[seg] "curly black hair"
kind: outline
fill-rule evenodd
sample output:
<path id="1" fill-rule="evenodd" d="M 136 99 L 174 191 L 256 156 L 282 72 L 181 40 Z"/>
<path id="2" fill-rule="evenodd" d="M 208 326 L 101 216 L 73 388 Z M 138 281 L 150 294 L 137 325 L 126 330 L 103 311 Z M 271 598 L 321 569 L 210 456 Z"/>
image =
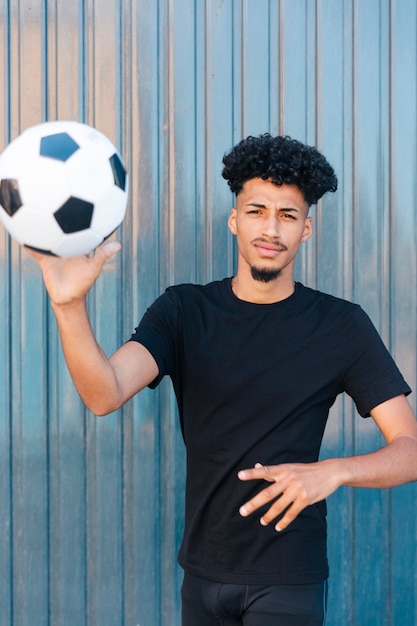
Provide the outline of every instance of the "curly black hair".
<path id="1" fill-rule="evenodd" d="M 295 185 L 301 190 L 308 205 L 315 204 L 328 191 L 337 191 L 337 179 L 333 169 L 322 154 L 314 147 L 310 147 L 288 136 L 278 136 L 274 137 L 267 133 L 257 137 L 249 136 L 233 147 L 231 151 L 223 157 L 224 168 L 221 175 L 227 180 L 232 192 L 238 194 L 242 189 L 245 182 L 254 178 L 260 178 L 271 181 L 277 185 L 288 184 Z"/>

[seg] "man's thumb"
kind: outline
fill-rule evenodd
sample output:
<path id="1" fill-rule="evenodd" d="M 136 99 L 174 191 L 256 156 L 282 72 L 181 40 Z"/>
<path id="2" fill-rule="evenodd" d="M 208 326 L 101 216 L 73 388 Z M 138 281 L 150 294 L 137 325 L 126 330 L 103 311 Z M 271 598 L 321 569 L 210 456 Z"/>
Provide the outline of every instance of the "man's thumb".
<path id="1" fill-rule="evenodd" d="M 112 242 L 107 242 L 103 244 L 97 249 L 93 258 L 97 261 L 102 265 L 108 260 L 112 257 L 118 252 L 119 252 L 121 248 L 121 244 L 116 241 L 110 241 Z"/>

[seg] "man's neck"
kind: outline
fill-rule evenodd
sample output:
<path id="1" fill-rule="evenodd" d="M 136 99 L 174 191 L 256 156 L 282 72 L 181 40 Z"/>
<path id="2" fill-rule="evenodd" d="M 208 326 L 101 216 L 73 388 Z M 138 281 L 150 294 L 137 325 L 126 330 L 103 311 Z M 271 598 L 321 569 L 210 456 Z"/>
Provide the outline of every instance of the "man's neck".
<path id="1" fill-rule="evenodd" d="M 267 283 L 253 279 L 251 276 L 243 279 L 239 272 L 232 280 L 232 290 L 236 297 L 241 300 L 258 304 L 271 304 L 285 299 L 291 296 L 295 289 L 295 284 L 292 275 L 288 276 L 281 275 Z"/>

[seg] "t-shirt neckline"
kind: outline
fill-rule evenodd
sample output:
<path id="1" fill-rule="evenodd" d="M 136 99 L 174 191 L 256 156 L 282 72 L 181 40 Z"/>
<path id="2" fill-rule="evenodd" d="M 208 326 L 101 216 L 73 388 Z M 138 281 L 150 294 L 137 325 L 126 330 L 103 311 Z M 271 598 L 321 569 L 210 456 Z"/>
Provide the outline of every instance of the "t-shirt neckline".
<path id="1" fill-rule="evenodd" d="M 287 297 L 281 300 L 275 302 L 269 303 L 256 303 L 238 298 L 233 291 L 232 284 L 233 277 L 228 277 L 225 281 L 225 283 L 229 297 L 234 302 L 242 306 L 250 307 L 254 308 L 256 307 L 271 308 L 275 307 L 277 308 L 285 306 L 293 301 L 297 295 L 301 287 L 301 283 L 294 281 L 294 291 Z"/>

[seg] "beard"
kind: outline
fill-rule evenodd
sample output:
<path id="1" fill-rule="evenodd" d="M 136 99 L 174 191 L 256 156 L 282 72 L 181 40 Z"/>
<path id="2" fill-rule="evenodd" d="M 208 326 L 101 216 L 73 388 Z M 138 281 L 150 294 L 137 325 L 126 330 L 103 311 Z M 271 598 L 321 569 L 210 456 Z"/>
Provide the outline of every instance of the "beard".
<path id="1" fill-rule="evenodd" d="M 282 270 L 280 269 L 257 268 L 253 266 L 251 268 L 251 274 L 253 279 L 260 282 L 266 283 L 270 282 L 274 280 L 280 276 Z"/>

